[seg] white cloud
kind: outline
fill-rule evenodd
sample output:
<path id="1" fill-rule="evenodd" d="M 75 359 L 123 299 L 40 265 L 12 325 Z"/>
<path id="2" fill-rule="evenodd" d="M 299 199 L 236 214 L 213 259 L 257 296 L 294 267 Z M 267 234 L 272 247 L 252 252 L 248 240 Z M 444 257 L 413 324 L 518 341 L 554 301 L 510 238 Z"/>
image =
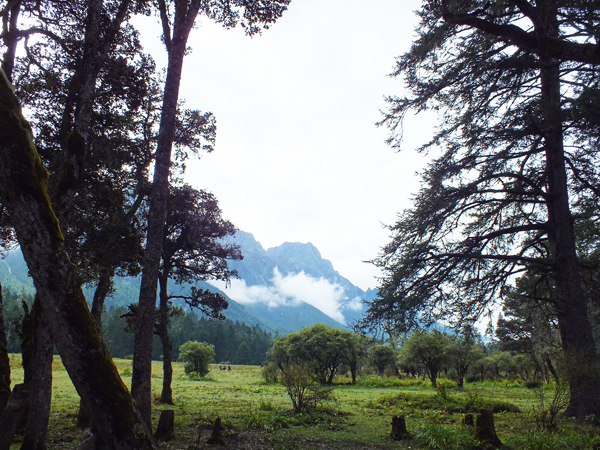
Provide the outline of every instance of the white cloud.
<path id="1" fill-rule="evenodd" d="M 278 292 L 287 297 L 302 301 L 313 306 L 335 320 L 341 322 L 345 322 L 344 317 L 340 310 L 342 301 L 344 298 L 344 290 L 339 284 L 332 284 L 327 280 L 323 278 L 316 279 L 302 272 L 295 274 L 291 274 L 283 277 L 275 267 L 274 274 L 273 283 Z"/>
<path id="2" fill-rule="evenodd" d="M 302 272 L 283 276 L 275 267 L 271 286 L 247 286 L 244 280 L 233 279 L 228 287 L 221 282 L 212 282 L 215 286 L 222 290 L 233 300 L 242 304 L 263 303 L 270 307 L 275 307 L 303 302 L 311 305 L 335 320 L 344 323 L 345 319 L 341 311 L 342 304 L 345 298 L 343 287 L 338 284 L 333 284 L 323 278 L 314 278 Z M 354 299 L 349 308 L 353 309 Z"/>
<path id="3" fill-rule="evenodd" d="M 349 302 L 348 302 L 346 306 L 348 310 L 357 311 L 362 311 L 364 307 L 363 299 L 359 297 L 356 297 Z"/>

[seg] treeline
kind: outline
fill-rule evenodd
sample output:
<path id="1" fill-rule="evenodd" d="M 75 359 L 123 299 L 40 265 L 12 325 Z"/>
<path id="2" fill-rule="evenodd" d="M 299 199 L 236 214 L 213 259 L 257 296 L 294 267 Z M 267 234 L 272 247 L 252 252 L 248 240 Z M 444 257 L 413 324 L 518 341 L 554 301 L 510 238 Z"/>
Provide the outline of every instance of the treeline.
<path id="1" fill-rule="evenodd" d="M 335 377 L 343 376 L 355 382 L 359 378 L 375 374 L 390 377 L 417 377 L 428 378 L 435 387 L 439 376 L 455 381 L 458 387 L 462 388 L 465 382 L 506 379 L 534 384 L 552 381 L 560 383 L 564 376 L 560 347 L 552 351 L 549 347 L 522 346 L 516 345 L 527 340 L 507 338 L 505 334 L 497 331 L 498 340 L 485 342 L 473 328 L 466 326 L 461 333 L 449 334 L 434 330 L 413 332 L 403 337 L 396 347 L 378 342 L 367 336 L 318 324 L 276 339 L 268 355 L 268 361 L 263 370 L 265 381 L 296 380 L 295 372 L 306 374 L 316 383 L 332 385 Z M 499 324 L 498 330 L 505 329 L 507 319 Z M 542 339 L 541 332 L 535 335 L 538 339 Z"/>
<path id="2" fill-rule="evenodd" d="M 271 334 L 261 329 L 258 325 L 250 326 L 238 321 L 212 319 L 198 316 L 195 312 L 189 311 L 171 318 L 169 331 L 173 342 L 173 359 L 178 359 L 180 346 L 188 341 L 206 342 L 215 346 L 215 363 L 244 364 L 250 365 L 264 363 L 267 352 L 272 345 L 273 339 Z M 122 316 L 129 310 L 125 307 L 113 307 L 103 314 L 102 330 L 105 341 L 113 358 L 128 358 L 133 354 L 134 334 L 126 331 L 127 323 Z M 3 289 L 4 303 L 4 318 L 7 331 L 8 351 L 12 353 L 21 352 L 20 344 L 21 322 L 24 314 L 23 301 L 31 305 L 34 299 L 24 292 L 16 293 L 9 289 Z M 162 349 L 159 339 L 155 336 L 153 346 L 153 360 L 162 360 Z"/>

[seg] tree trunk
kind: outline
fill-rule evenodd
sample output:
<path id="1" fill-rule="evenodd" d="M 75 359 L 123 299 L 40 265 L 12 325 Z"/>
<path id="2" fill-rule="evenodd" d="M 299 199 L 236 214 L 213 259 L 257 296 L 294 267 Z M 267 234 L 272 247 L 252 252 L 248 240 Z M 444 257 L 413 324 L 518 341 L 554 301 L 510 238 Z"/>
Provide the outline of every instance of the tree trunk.
<path id="1" fill-rule="evenodd" d="M 10 387 L 11 383 L 11 379 L 10 362 L 7 350 L 7 338 L 5 328 L 3 313 L 3 307 L 2 286 L 0 282 L 0 417 L 8 401 L 11 391 Z"/>
<path id="2" fill-rule="evenodd" d="M 546 355 L 545 358 L 546 365 L 548 369 L 548 370 L 552 375 L 557 385 L 560 383 L 560 378 L 558 373 L 552 362 L 552 361 L 548 355 Z"/>
<path id="3" fill-rule="evenodd" d="M 168 285 L 168 269 L 164 268 L 160 280 L 160 295 L 159 322 L 157 328 L 158 334 L 161 340 L 163 351 L 163 385 L 160 400 L 162 403 L 173 404 L 172 387 L 172 376 L 173 372 L 172 365 L 172 342 L 170 338 L 168 330 L 169 322 L 169 308 L 168 293 L 167 289 Z"/>
<path id="4" fill-rule="evenodd" d="M 9 17 L 5 25 L 7 28 L 6 33 L 2 36 L 6 49 L 1 66 L 9 80 L 12 81 L 12 73 L 14 66 L 14 62 L 16 55 L 17 45 L 19 40 L 18 27 L 18 17 L 20 12 L 21 2 L 17 1 L 12 3 L 10 10 L 10 12 L 6 11 Z M 10 7 L 10 4 L 5 5 Z"/>
<path id="5" fill-rule="evenodd" d="M 76 269 L 69 259 L 63 244 L 64 239 L 49 199 L 46 188 L 47 173 L 33 144 L 31 128 L 22 115 L 19 104 L 3 72 L 0 72 L 0 186 L 0 200 L 8 211 L 42 306 L 48 318 L 53 338 L 66 369 L 79 395 L 90 407 L 93 418 L 108 446 L 115 449 L 155 449 L 151 434 L 137 411 L 134 403 L 120 377 L 87 306 Z"/>
<path id="6" fill-rule="evenodd" d="M 168 64 L 160 126 L 156 154 L 155 167 L 149 207 L 144 265 L 142 274 L 135 336 L 132 381 L 132 393 L 145 423 L 149 425 L 151 418 L 151 379 L 152 341 L 154 333 L 154 314 L 156 306 L 158 276 L 163 242 L 169 192 L 169 176 L 171 161 L 171 155 L 183 62 L 189 34 L 199 9 L 199 0 L 192 0 L 188 8 L 176 7 L 173 36 L 164 36 L 168 53 Z"/>
<path id="7" fill-rule="evenodd" d="M 29 395 L 25 384 L 20 384 L 15 385 L 8 402 L 0 418 L 0 450 L 9 450 L 13 439 L 20 424 L 26 416 L 29 406 Z"/>
<path id="8" fill-rule="evenodd" d="M 109 269 L 103 269 L 99 277 L 98 284 L 94 293 L 91 312 L 98 328 L 102 333 L 102 316 L 105 300 L 112 288 L 112 279 L 115 273 Z M 80 404 L 78 413 L 76 423 L 79 428 L 83 430 L 87 430 L 89 446 L 92 442 L 97 443 L 99 440 L 95 438 L 99 431 L 93 426 L 91 415 L 88 407 L 87 409 L 82 400 Z"/>
<path id="9" fill-rule="evenodd" d="M 53 346 L 49 324 L 37 296 L 31 312 L 33 320 L 33 358 L 27 378 L 27 387 L 29 394 L 29 411 L 24 438 L 20 450 L 44 450 L 46 446 L 46 437 L 50 413 L 52 390 L 52 374 Z"/>
<path id="10" fill-rule="evenodd" d="M 112 279 L 115 273 L 109 269 L 103 269 L 100 274 L 92 303 L 92 307 L 91 311 L 94 318 L 99 329 L 102 330 L 102 317 L 105 301 L 107 297 L 113 288 Z"/>
<path id="11" fill-rule="evenodd" d="M 569 195 L 564 153 L 560 85 L 560 65 L 557 61 L 541 59 L 541 97 L 544 125 L 544 138 L 548 184 L 547 206 L 549 230 L 548 234 L 550 254 L 555 282 L 555 300 L 563 350 L 567 360 L 567 374 L 570 385 L 571 399 L 567 413 L 581 418 L 593 414 L 600 417 L 600 361 L 596 350 L 580 275 L 580 270 L 576 251 L 575 236 L 569 202 Z M 557 36 L 556 11 L 547 12 L 546 17 L 551 17 L 547 26 L 552 28 L 552 32 Z"/>
<path id="12" fill-rule="evenodd" d="M 175 414 L 174 410 L 162 410 L 155 435 L 156 438 L 160 440 L 168 440 L 174 438 L 174 418 Z"/>

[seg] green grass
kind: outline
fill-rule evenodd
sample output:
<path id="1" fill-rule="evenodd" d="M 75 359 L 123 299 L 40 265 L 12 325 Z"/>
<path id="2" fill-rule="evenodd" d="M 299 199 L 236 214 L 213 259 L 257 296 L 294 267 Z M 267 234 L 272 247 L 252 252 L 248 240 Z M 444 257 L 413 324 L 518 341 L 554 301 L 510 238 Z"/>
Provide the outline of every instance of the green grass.
<path id="1" fill-rule="evenodd" d="M 162 449 L 189 449 L 204 448 L 214 420 L 219 416 L 225 424 L 227 447 L 237 449 L 400 449 L 465 449 L 473 447 L 472 430 L 462 425 L 464 413 L 483 407 L 494 408 L 497 434 L 512 449 L 579 450 L 592 449 L 600 430 L 587 423 L 574 423 L 562 418 L 557 433 L 550 433 L 536 429 L 532 408 L 536 401 L 535 393 L 517 383 L 468 383 L 463 390 L 447 389 L 445 399 L 425 380 L 370 377 L 360 378 L 355 385 L 348 384 L 348 379 L 340 378 L 334 389 L 335 400 L 314 413 L 293 414 L 291 401 L 281 385 L 264 383 L 258 366 L 231 366 L 232 371 L 220 371 L 217 366 L 211 366 L 211 372 L 206 378 L 195 381 L 186 376 L 181 363 L 174 363 L 173 389 L 175 405 L 154 404 L 152 425 L 156 427 L 162 409 L 175 409 L 176 438 L 172 441 L 160 444 Z M 47 449 L 68 449 L 78 447 L 80 432 L 75 425 L 78 403 L 78 397 L 60 360 L 55 358 L 53 401 Z M 389 438 L 391 417 L 405 414 L 408 431 L 415 437 L 407 442 L 395 442 Z M 162 364 L 156 361 L 153 365 L 152 378 L 154 397 L 158 398 L 162 383 Z M 127 386 L 131 381 L 131 360 L 115 360 L 119 371 Z M 13 384 L 21 381 L 23 376 L 19 355 L 12 355 L 11 362 Z M 10 449 L 19 449 L 18 441 Z"/>

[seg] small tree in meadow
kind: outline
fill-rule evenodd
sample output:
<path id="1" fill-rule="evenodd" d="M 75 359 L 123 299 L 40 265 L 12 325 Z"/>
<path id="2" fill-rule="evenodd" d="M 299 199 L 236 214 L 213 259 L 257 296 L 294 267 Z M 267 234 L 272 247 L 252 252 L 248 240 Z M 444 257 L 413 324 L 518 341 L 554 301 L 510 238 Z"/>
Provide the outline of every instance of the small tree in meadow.
<path id="1" fill-rule="evenodd" d="M 385 372 L 386 367 L 397 367 L 397 360 L 398 356 L 395 350 L 391 347 L 387 345 L 380 344 L 370 347 L 368 353 L 368 359 L 370 363 L 376 370 L 379 376 L 383 376 Z"/>
<path id="2" fill-rule="evenodd" d="M 294 412 L 300 412 L 308 408 L 310 388 L 314 382 L 314 378 L 310 370 L 306 365 L 296 364 L 291 364 L 285 366 L 281 373 L 281 382 L 286 387 L 288 395 L 292 401 Z"/>
<path id="3" fill-rule="evenodd" d="M 213 361 L 215 354 L 215 350 L 213 345 L 202 342 L 193 341 L 189 341 L 180 346 L 179 351 L 179 361 L 185 362 L 184 370 L 186 374 L 190 374 L 191 372 L 195 372 L 202 376 L 209 374 L 209 364 Z"/>

